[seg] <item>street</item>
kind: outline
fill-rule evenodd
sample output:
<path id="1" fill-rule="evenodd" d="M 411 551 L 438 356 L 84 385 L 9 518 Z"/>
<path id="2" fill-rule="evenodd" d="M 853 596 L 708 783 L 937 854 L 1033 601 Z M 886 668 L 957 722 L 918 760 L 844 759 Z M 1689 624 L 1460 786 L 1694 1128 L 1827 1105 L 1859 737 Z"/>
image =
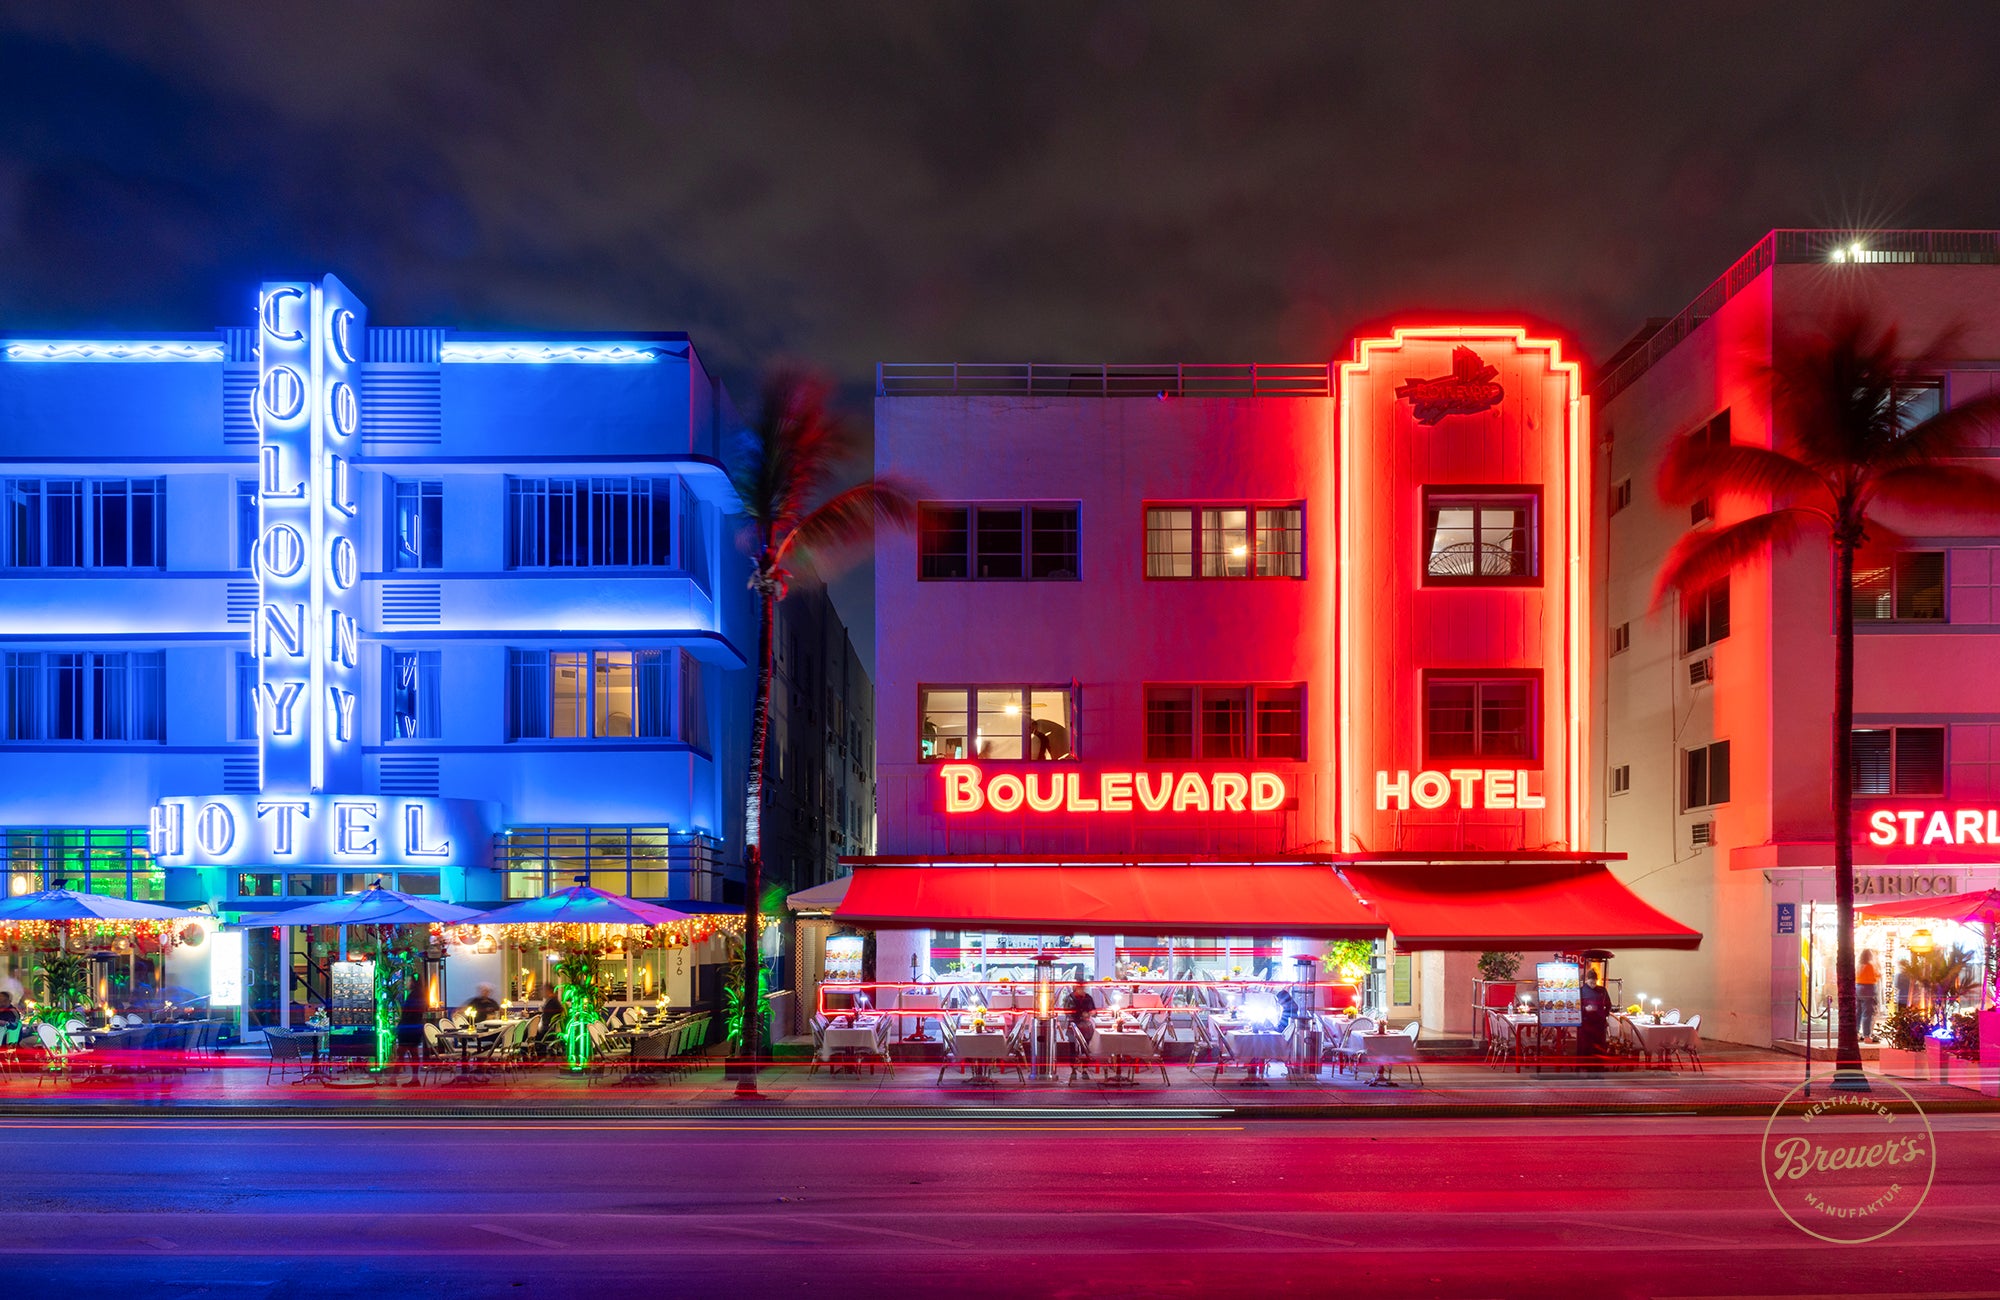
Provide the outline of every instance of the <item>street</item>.
<path id="1" fill-rule="evenodd" d="M 196 1296 L 436 1295 L 1217 1296 L 1247 1295 L 1986 1296 L 2000 1293 L 2000 1132 L 1985 1116 L 1939 1117 L 1937 1179 L 1915 1220 L 1878 1244 L 1836 1248 L 1798 1232 L 1767 1201 L 1757 1163 L 1762 1121 L 1682 1117 L 1211 1123 L 1160 1122 L 1138 1111 L 1071 1122 L 952 1124 L 787 1121 L 757 1124 L 428 1121 L 9 1121 L 0 1150 L 7 1194 L 0 1276 L 14 1294 L 99 1295 L 140 1287 L 149 1300 Z"/>

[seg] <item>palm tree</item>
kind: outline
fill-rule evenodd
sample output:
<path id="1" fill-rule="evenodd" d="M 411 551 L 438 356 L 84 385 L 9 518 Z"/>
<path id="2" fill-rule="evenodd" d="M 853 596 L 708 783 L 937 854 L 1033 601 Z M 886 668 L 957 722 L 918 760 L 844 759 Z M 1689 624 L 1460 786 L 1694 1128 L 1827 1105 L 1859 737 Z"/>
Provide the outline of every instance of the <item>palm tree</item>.
<path id="1" fill-rule="evenodd" d="M 1771 550 L 1787 550 L 1805 536 L 1824 534 L 1831 543 L 1836 619 L 1831 771 L 1832 831 L 1838 923 L 1836 977 L 1840 1030 L 1836 1054 L 1836 1086 L 1863 1087 L 1856 1017 L 1852 832 L 1853 582 L 1856 552 L 1868 541 L 1893 542 L 1894 534 L 1870 515 L 1877 506 L 2000 512 L 2000 482 L 1960 460 L 1976 433 L 2000 421 L 2000 395 L 1977 399 L 1925 417 L 1924 412 L 1956 337 L 1952 331 L 1906 356 L 1895 328 L 1854 313 L 1838 319 L 1825 334 L 1779 348 L 1767 375 L 1779 447 L 1769 448 L 1688 435 L 1673 444 L 1661 469 L 1660 492 L 1672 504 L 1728 494 L 1769 506 L 1737 522 L 1685 535 L 1663 565 L 1653 596 L 1656 609 L 1672 590 L 1695 590 Z"/>
<path id="2" fill-rule="evenodd" d="M 742 433 L 728 470 L 746 526 L 743 539 L 754 565 L 750 584 L 760 604 L 757 682 L 746 794 L 745 933 L 741 956 L 742 1025 L 737 1044 L 738 1095 L 756 1096 L 755 1061 L 761 1033 L 758 926 L 762 890 L 761 819 L 773 676 L 776 609 L 788 590 L 787 562 L 795 550 L 822 551 L 866 540 L 877 520 L 907 528 L 916 515 L 916 494 L 911 486 L 887 477 L 870 478 L 842 490 L 832 490 L 835 477 L 854 459 L 859 447 L 852 427 L 829 409 L 829 387 L 822 379 L 783 369 L 766 380 L 756 420 Z"/>

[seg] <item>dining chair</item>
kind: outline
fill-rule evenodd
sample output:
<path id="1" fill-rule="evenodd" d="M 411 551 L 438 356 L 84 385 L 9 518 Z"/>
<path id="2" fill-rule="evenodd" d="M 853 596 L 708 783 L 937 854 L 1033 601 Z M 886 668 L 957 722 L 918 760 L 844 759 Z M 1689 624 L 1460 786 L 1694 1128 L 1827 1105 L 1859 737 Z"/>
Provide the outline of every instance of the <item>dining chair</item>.
<path id="1" fill-rule="evenodd" d="M 1681 1023 L 1681 1011 L 1678 1007 L 1668 1009 L 1663 1016 L 1664 1023 L 1671 1024 L 1677 1024 Z"/>

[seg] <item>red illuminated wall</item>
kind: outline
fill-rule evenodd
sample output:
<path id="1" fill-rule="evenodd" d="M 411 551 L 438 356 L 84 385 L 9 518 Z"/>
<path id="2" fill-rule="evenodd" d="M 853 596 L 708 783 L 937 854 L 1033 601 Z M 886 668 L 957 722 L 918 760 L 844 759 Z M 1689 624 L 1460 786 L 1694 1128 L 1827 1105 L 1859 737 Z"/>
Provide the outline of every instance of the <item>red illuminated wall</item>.
<path id="1" fill-rule="evenodd" d="M 1574 362 L 1565 361 L 1560 344 L 1503 328 L 1412 328 L 1356 344 L 1355 359 L 1340 368 L 1340 694 L 1343 710 L 1340 785 L 1345 847 L 1351 850 L 1533 849 L 1582 847 L 1587 677 L 1581 678 L 1587 588 L 1583 468 L 1585 410 Z M 1425 489 L 1531 487 L 1539 496 L 1539 579 L 1521 586 L 1443 585 L 1426 581 Z M 1425 753 L 1424 681 L 1427 673 L 1480 673 L 1539 675 L 1537 754 L 1524 760 L 1433 759 Z M 1504 781 L 1490 788 L 1482 776 L 1467 802 L 1465 780 L 1448 780 L 1450 799 L 1441 806 L 1378 809 L 1377 772 L 1418 774 L 1426 770 L 1525 770 L 1533 808 L 1485 806 L 1509 801 Z M 1411 382 L 1451 377 L 1458 347 L 1470 347 L 1501 391 L 1492 405 L 1420 423 L 1417 403 L 1397 391 Z M 1416 395 L 1477 408 L 1491 395 L 1473 384 L 1441 390 L 1420 385 Z"/>

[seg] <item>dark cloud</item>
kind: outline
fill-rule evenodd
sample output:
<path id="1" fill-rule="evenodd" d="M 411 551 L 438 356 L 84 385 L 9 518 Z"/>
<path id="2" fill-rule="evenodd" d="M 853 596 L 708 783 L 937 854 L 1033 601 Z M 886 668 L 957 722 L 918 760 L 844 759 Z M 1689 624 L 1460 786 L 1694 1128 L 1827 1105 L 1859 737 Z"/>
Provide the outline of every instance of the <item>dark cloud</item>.
<path id="1" fill-rule="evenodd" d="M 1353 325 L 1410 309 L 1520 310 L 1565 325 L 1602 357 L 1644 317 L 1674 310 L 1768 227 L 1793 225 L 2000 226 L 2000 100 L 1989 91 L 2000 27 L 1990 6 L 1471 4 L 880 3 L 270 5 L 205 2 L 11 6 L 0 27 L 0 321 L 47 330 L 107 325 L 197 327 L 244 318 L 250 284 L 273 271 L 332 268 L 358 286 L 380 320 L 507 326 L 686 328 L 741 395 L 772 357 L 808 358 L 834 371 L 860 401 L 880 359 L 1318 359 L 1339 350 Z"/>

